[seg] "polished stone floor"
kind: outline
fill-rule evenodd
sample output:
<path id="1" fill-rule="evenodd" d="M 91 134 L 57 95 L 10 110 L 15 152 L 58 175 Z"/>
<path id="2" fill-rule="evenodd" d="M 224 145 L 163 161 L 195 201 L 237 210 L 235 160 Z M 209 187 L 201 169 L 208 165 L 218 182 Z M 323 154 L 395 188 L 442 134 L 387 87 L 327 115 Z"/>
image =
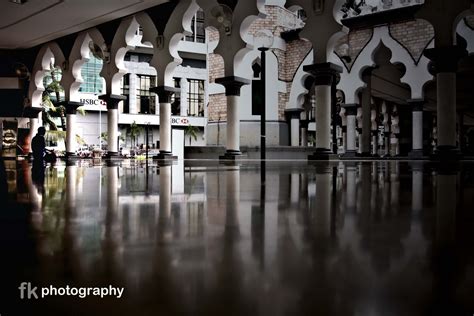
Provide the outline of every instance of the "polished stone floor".
<path id="1" fill-rule="evenodd" d="M 399 161 L 315 163 L 297 162 L 243 162 L 237 165 L 223 165 L 216 162 L 189 161 L 169 166 L 145 165 L 125 160 L 117 166 L 95 165 L 89 160 L 68 167 L 59 163 L 45 168 L 6 161 L 6 175 L 0 174 L 2 193 L 0 209 L 1 284 L 0 311 L 1 316 L 18 315 L 323 315 L 363 316 L 388 315 L 472 315 L 474 311 L 474 164 L 462 163 L 454 165 Z M 122 298 L 105 298 L 51 297 L 35 300 L 20 299 L 20 282 L 30 282 L 38 286 L 73 286 L 77 287 L 114 286 L 125 288 Z"/>

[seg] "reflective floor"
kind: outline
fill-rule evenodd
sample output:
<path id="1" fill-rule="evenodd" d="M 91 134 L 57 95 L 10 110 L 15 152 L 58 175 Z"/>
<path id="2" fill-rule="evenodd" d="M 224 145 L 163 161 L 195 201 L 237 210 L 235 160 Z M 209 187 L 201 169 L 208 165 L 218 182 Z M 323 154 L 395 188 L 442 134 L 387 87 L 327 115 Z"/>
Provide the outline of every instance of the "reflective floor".
<path id="1" fill-rule="evenodd" d="M 287 162 L 244 162 L 239 165 L 221 165 L 216 162 L 188 162 L 170 166 L 146 165 L 125 161 L 118 166 L 93 165 L 90 161 L 71 166 L 49 165 L 44 169 L 24 163 L 6 162 L 6 177 L 0 173 L 2 193 L 0 209 L 1 284 L 0 315 L 340 315 L 348 316 L 403 315 L 473 315 L 474 308 L 474 164 L 444 165 L 416 162 L 367 162 L 325 163 Z M 87 287 L 106 286 L 125 287 L 123 298 L 84 298 L 61 296 L 34 300 L 20 299 L 20 282 L 30 282 L 38 286 L 64 286 Z"/>

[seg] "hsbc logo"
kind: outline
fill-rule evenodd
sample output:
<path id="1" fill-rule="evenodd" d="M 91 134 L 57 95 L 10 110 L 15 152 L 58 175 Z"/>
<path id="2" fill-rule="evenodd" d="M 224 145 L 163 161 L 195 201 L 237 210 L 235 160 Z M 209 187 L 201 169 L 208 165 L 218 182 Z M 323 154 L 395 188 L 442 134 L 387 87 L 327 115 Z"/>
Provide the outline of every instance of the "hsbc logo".
<path id="1" fill-rule="evenodd" d="M 188 126 L 189 124 L 190 123 L 188 118 L 182 117 L 172 117 L 171 120 L 171 125 L 178 126 Z"/>

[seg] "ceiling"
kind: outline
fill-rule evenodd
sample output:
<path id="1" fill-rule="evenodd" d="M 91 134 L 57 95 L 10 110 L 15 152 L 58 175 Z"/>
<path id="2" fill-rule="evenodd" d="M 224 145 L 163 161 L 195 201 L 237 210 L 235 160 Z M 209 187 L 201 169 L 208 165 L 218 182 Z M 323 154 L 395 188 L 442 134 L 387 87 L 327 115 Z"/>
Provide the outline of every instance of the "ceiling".
<path id="1" fill-rule="evenodd" d="M 29 0 L 21 5 L 13 3 L 8 0 L 0 0 L 0 49 L 18 49 L 29 48 L 55 39 L 63 36 L 90 28 L 105 22 L 123 17 L 169 1 L 163 0 L 40 0 Z"/>

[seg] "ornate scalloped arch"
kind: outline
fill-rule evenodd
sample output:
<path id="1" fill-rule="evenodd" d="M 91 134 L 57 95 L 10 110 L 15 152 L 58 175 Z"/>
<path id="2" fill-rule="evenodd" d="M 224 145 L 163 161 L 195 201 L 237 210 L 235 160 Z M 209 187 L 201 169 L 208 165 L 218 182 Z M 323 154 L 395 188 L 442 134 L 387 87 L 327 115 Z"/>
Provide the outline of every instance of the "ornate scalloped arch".
<path id="1" fill-rule="evenodd" d="M 313 54 L 311 49 L 302 62 L 298 68 L 294 76 L 291 86 L 290 94 L 288 102 L 286 106 L 287 109 L 297 108 L 301 108 L 301 107 L 304 102 L 304 96 L 309 92 L 304 85 L 306 78 L 310 75 L 306 72 L 302 70 L 305 65 L 309 65 L 313 63 Z"/>
<path id="2" fill-rule="evenodd" d="M 51 70 L 51 61 L 54 60 L 54 66 L 63 68 L 65 64 L 65 60 L 64 55 L 59 45 L 55 42 L 49 42 L 42 46 L 38 53 L 33 67 L 32 74 L 33 81 L 30 84 L 28 96 L 31 101 L 31 105 L 35 107 L 41 107 L 42 99 L 42 94 L 45 89 L 43 85 L 43 79 L 47 71 Z"/>

